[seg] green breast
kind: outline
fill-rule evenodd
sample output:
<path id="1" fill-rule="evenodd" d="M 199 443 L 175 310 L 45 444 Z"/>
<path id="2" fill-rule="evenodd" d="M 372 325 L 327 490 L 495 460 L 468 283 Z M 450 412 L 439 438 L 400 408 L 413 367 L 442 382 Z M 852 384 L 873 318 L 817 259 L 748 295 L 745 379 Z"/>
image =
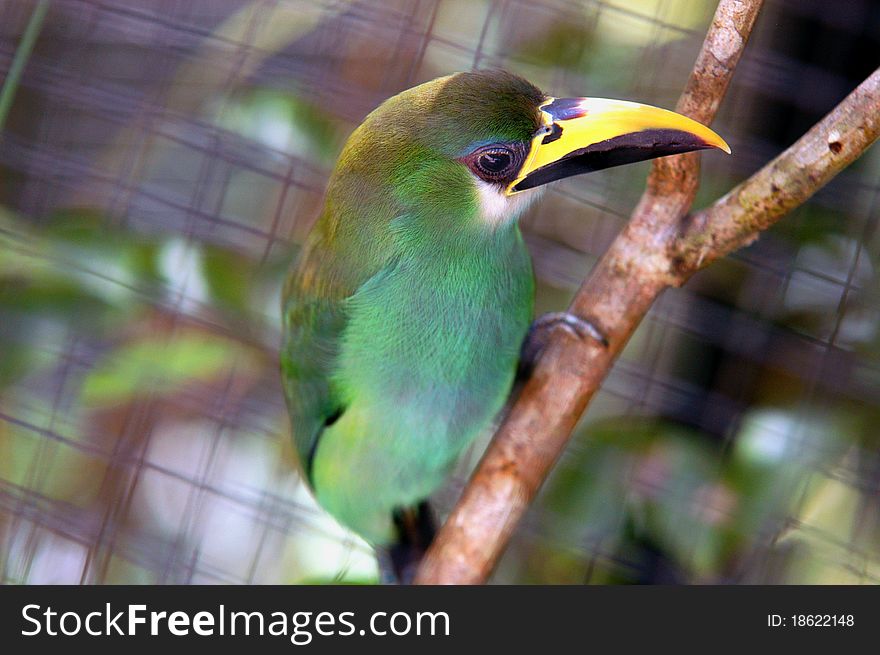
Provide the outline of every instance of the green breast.
<path id="1" fill-rule="evenodd" d="M 456 252 L 454 257 L 404 256 L 364 286 L 345 304 L 348 320 L 332 379 L 333 387 L 346 407 L 341 419 L 323 433 L 315 455 L 314 478 L 317 497 L 339 520 L 376 542 L 387 538 L 392 509 L 416 503 L 435 491 L 462 450 L 488 427 L 503 405 L 511 387 L 522 342 L 532 316 L 534 284 L 530 260 L 515 225 L 489 247 L 475 247 L 471 253 Z"/>
<path id="2" fill-rule="evenodd" d="M 335 377 L 342 397 L 351 403 L 367 397 L 373 403 L 387 407 L 416 406 L 422 422 L 428 414 L 441 423 L 434 432 L 444 432 L 451 441 L 469 437 L 475 422 L 478 430 L 501 407 L 517 364 L 519 350 L 532 315 L 533 279 L 530 262 L 515 226 L 504 248 L 487 248 L 449 258 L 409 256 L 396 261 L 389 269 L 359 290 L 346 304 L 349 318 Z"/>

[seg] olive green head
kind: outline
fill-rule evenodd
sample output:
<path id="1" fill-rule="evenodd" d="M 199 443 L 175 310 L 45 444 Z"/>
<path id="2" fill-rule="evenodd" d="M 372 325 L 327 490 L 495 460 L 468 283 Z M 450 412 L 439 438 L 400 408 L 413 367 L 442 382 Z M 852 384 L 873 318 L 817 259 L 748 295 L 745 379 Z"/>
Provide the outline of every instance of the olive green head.
<path id="1" fill-rule="evenodd" d="M 585 98 L 553 98 L 518 76 L 497 69 L 452 74 L 427 82 L 390 98 L 369 115 L 351 137 L 338 162 L 330 190 L 332 200 L 345 203 L 394 202 L 401 212 L 448 216 L 451 211 L 466 222 L 496 227 L 516 217 L 525 205 L 523 192 L 561 178 L 641 160 L 706 148 L 729 149 L 722 139 L 708 128 L 674 112 L 625 101 Z"/>

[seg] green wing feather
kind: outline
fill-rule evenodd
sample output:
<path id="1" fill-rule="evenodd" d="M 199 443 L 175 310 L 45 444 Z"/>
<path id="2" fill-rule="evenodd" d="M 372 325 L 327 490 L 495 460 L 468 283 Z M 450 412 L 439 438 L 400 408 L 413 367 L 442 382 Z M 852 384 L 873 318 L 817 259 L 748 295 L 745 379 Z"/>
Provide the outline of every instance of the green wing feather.
<path id="1" fill-rule="evenodd" d="M 302 251 L 299 260 L 289 274 L 283 296 L 283 337 L 281 357 L 282 381 L 292 423 L 294 445 L 305 473 L 310 477 L 311 459 L 323 429 L 337 420 L 345 410 L 344 400 L 333 382 L 341 342 L 349 320 L 347 302 L 361 288 L 385 269 L 389 255 L 385 252 L 359 253 L 366 256 L 342 256 L 336 218 L 326 214 L 316 227 Z"/>
<path id="2" fill-rule="evenodd" d="M 342 301 L 307 298 L 294 293 L 288 296 L 284 309 L 285 331 L 281 361 L 283 385 L 292 420 L 293 442 L 304 471 L 309 474 L 311 456 L 324 427 L 334 421 L 343 411 L 340 398 L 333 391 L 330 378 L 334 365 L 340 338 L 345 328 L 346 319 Z"/>

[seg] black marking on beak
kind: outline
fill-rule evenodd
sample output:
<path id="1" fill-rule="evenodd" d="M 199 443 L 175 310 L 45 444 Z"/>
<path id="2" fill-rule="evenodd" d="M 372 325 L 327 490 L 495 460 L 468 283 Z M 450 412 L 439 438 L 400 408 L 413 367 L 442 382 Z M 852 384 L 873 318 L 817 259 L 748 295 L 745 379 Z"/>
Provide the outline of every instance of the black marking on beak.
<path id="1" fill-rule="evenodd" d="M 563 129 L 559 124 L 554 122 L 550 131 L 546 136 L 542 139 L 541 144 L 548 144 L 559 139 L 562 135 Z"/>
<path id="2" fill-rule="evenodd" d="M 521 191 L 542 185 L 557 180 L 576 175 L 665 156 L 684 153 L 714 147 L 694 135 L 683 131 L 671 129 L 656 129 L 629 133 L 575 150 L 555 162 L 546 165 L 530 173 L 514 187 L 513 191 Z"/>

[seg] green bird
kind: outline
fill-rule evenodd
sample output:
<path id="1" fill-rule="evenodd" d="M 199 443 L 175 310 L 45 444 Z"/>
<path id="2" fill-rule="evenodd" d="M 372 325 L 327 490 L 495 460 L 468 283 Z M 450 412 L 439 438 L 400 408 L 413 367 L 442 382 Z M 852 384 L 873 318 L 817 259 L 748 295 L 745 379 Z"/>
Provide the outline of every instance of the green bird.
<path id="1" fill-rule="evenodd" d="M 730 149 L 711 129 L 676 113 L 636 103 L 606 99 L 549 97 L 524 79 L 500 70 L 457 73 L 416 86 L 385 101 L 350 135 L 331 176 L 323 209 L 288 277 L 283 298 L 282 376 L 296 450 L 317 501 L 337 520 L 378 548 L 391 548 L 398 576 L 413 562 L 406 549 L 424 550 L 432 534 L 423 501 L 441 485 L 458 456 L 496 418 L 511 390 L 533 314 L 534 282 L 532 264 L 516 220 L 549 181 L 632 162 L 707 148 Z M 561 314 L 541 323 L 545 327 L 557 320 L 601 338 L 587 322 Z"/>

